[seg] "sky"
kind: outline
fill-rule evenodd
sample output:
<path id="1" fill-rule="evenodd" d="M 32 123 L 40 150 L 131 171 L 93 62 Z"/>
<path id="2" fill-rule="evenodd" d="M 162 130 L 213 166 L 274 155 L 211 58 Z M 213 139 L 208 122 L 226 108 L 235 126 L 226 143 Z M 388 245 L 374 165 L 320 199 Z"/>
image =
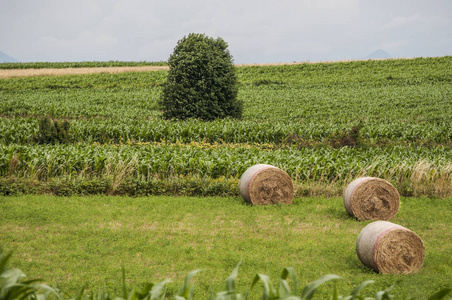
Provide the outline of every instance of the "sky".
<path id="1" fill-rule="evenodd" d="M 34 0 L 0 0 L 0 50 L 22 62 L 107 61 L 166 61 L 179 40 L 190 33 L 203 33 L 214 38 L 220 37 L 226 41 L 235 63 L 271 63 L 362 59 L 378 49 L 386 51 L 391 57 L 398 58 L 442 56 L 452 55 L 452 0 L 262 0 L 256 1 L 240 0 Z"/>

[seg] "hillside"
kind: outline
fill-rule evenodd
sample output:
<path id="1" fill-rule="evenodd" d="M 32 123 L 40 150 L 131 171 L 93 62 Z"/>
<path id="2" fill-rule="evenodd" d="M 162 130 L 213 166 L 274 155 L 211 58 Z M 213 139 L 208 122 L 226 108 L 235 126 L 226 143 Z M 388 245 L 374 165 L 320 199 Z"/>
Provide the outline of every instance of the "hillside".
<path id="1" fill-rule="evenodd" d="M 388 53 L 385 51 L 381 49 L 378 49 L 367 56 L 364 58 L 369 59 L 388 59 L 393 57 Z"/>
<path id="2" fill-rule="evenodd" d="M 0 52 L 0 63 L 17 63 L 18 61 L 18 60 L 12 57 L 1 51 Z"/>

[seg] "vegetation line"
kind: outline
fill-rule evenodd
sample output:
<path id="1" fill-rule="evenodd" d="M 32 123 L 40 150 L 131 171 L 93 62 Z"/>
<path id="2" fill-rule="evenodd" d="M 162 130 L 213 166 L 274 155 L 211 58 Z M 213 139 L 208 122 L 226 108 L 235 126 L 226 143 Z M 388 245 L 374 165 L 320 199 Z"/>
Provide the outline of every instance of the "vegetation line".
<path id="1" fill-rule="evenodd" d="M 90 62 L 85 63 L 16 63 L 0 64 L 0 79 L 7 78 L 29 77 L 36 76 L 54 76 L 77 75 L 89 74 L 108 73 L 110 74 L 132 72 L 144 72 L 166 70 L 170 68 L 164 63 L 152 63 L 152 65 L 147 65 L 131 66 L 136 63 L 130 62 L 130 66 L 128 62 L 117 62 L 117 64 L 112 64 L 112 66 L 106 66 L 106 63 L 98 62 L 92 62 L 90 67 Z M 309 61 L 291 62 L 269 63 L 261 63 L 235 64 L 235 67 L 254 67 L 277 66 L 291 65 L 310 64 L 348 63 L 349 62 L 370 61 L 393 60 L 411 60 L 415 58 L 391 58 L 389 59 L 366 59 L 326 61 Z M 72 65 L 76 65 L 73 67 L 67 67 Z M 119 66 L 119 64 L 123 64 L 123 66 Z M 47 65 L 49 67 L 41 67 Z"/>

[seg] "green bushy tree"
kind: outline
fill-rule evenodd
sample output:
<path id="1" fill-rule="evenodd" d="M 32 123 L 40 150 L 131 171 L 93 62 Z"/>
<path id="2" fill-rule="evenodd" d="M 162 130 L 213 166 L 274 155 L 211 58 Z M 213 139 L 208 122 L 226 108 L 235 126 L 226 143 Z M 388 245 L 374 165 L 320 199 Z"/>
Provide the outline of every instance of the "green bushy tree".
<path id="1" fill-rule="evenodd" d="M 198 118 L 204 120 L 210 120 L 227 117 L 240 118 L 242 114 L 242 103 L 237 99 L 238 83 L 232 57 L 224 40 L 220 38 L 215 39 L 202 34 L 192 33 L 178 41 L 173 53 L 169 57 L 168 63 L 170 68 L 167 81 L 163 88 L 162 95 L 159 103 L 163 111 L 163 117 L 167 119 L 175 119 Z"/>

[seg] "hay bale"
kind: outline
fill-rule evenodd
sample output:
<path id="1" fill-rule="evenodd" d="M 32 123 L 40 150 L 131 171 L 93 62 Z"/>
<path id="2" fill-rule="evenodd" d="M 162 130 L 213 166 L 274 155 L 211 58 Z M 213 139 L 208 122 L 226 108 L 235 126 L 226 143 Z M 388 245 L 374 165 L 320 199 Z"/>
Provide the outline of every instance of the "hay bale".
<path id="1" fill-rule="evenodd" d="M 400 203 L 400 196 L 396 188 L 392 184 L 385 180 L 373 177 L 362 177 L 351 182 L 347 187 L 344 194 L 344 205 L 348 213 L 360 220 L 388 220 L 395 216 L 398 211 Z"/>
<path id="2" fill-rule="evenodd" d="M 284 204 L 291 204 L 294 194 L 293 182 L 288 174 L 279 168 L 265 164 L 257 164 L 247 169 L 243 174 L 239 182 L 240 194 L 245 201 L 252 204 L 260 204 L 264 205 L 269 204 L 275 204 L 279 203 Z"/>
<path id="3" fill-rule="evenodd" d="M 363 264 L 374 269 L 376 271 L 385 274 L 404 274 L 413 273 L 417 271 L 422 267 L 425 255 L 425 248 L 421 239 L 417 234 L 402 226 L 386 221 L 376 221 L 367 225 L 360 233 L 356 242 L 356 251 L 359 258 Z"/>

